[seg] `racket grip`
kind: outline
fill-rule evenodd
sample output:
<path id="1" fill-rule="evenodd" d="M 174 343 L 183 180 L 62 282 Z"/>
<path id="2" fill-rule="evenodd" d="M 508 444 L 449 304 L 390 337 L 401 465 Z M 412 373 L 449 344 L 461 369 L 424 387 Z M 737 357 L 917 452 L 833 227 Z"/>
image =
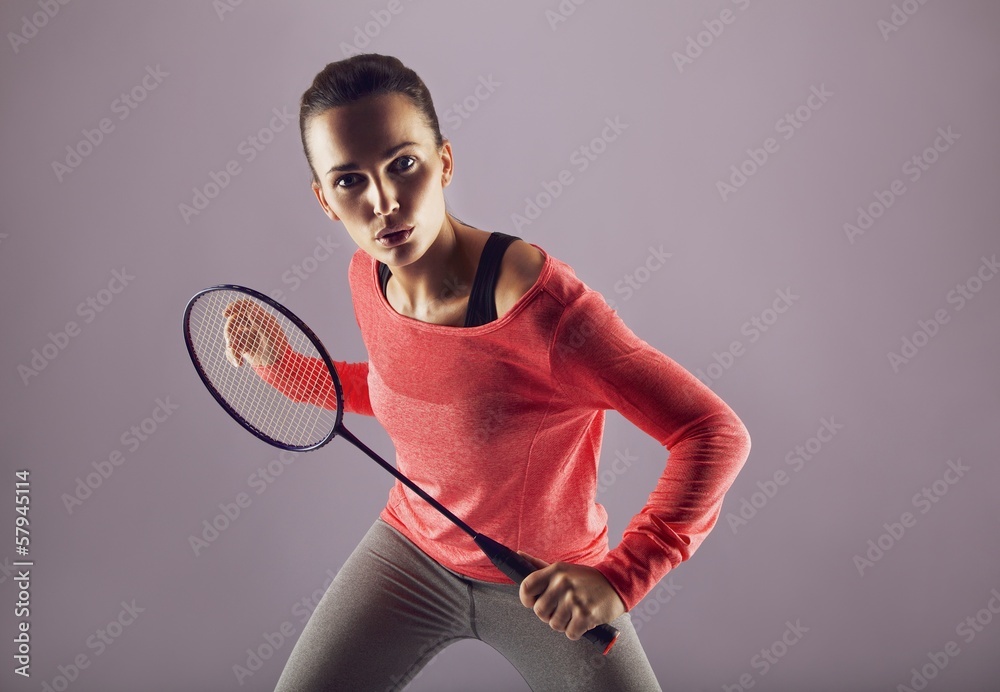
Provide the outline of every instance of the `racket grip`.
<path id="1" fill-rule="evenodd" d="M 516 583 L 520 584 L 529 574 L 538 569 L 515 552 L 505 546 L 482 534 L 477 534 L 473 539 L 480 548 L 490 559 L 497 568 Z M 598 646 L 602 651 L 602 655 L 607 655 L 618 638 L 619 630 L 609 624 L 602 624 L 584 633 L 583 638 Z"/>

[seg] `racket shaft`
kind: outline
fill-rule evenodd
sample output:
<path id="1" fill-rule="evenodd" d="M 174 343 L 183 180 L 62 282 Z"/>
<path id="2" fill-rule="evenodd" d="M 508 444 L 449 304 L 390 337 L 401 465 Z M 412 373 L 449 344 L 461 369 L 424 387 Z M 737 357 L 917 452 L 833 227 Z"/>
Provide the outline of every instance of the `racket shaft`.
<path id="1" fill-rule="evenodd" d="M 474 537 L 475 533 L 473 529 L 442 505 L 434 498 L 390 464 L 383 459 L 342 425 L 337 428 L 340 436 L 347 440 L 364 452 L 374 461 L 427 502 L 450 521 L 469 535 Z"/>
<path id="2" fill-rule="evenodd" d="M 512 550 L 492 539 L 482 534 L 477 534 L 474 538 L 475 542 L 499 570 L 517 584 L 521 583 L 525 577 L 537 570 L 534 566 Z M 602 649 L 604 656 L 610 651 L 618 637 L 619 631 L 609 624 L 602 624 L 584 633 L 583 637 Z"/>
<path id="3" fill-rule="evenodd" d="M 386 462 L 377 454 L 341 425 L 339 429 L 340 434 L 415 492 L 456 525 L 471 536 L 480 548 L 489 558 L 498 569 L 516 583 L 520 584 L 526 576 L 536 570 L 533 566 L 516 553 L 505 546 L 482 534 L 475 533 L 470 527 L 390 464 Z M 611 649 L 620 633 L 617 629 L 608 624 L 602 624 L 586 632 L 583 637 L 600 648 L 605 656 Z"/>

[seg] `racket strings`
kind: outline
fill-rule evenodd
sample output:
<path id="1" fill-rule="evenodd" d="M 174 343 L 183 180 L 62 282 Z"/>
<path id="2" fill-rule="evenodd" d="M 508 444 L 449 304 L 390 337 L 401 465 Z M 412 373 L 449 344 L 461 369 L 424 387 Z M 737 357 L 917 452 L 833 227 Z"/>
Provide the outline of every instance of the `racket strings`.
<path id="1" fill-rule="evenodd" d="M 323 403 L 333 399 L 334 382 L 317 348 L 303 330 L 277 310 L 247 294 L 229 289 L 220 289 L 201 294 L 190 311 L 188 329 L 197 359 L 211 386 L 241 418 L 268 437 L 288 446 L 307 447 L 317 444 L 328 436 L 336 421 L 336 411 L 323 407 Z M 272 344 L 272 358 L 281 358 L 284 339 L 292 351 L 300 354 L 303 367 L 295 368 L 285 359 L 272 364 L 269 374 L 275 384 L 271 384 L 258 375 L 246 357 L 238 368 L 227 359 L 226 308 L 240 300 L 243 308 L 233 320 L 230 329 L 231 344 L 237 348 L 244 339 L 244 351 L 261 353 L 262 340 Z"/>
<path id="2" fill-rule="evenodd" d="M 270 434 L 280 431 L 281 441 L 291 444 L 307 439 L 306 444 L 318 441 L 327 434 L 329 427 L 324 425 L 318 438 L 314 434 L 320 413 L 315 407 L 305 407 L 296 403 L 305 399 L 308 391 L 315 383 L 316 371 L 295 373 L 282 370 L 280 365 L 275 369 L 282 380 L 283 397 L 274 397 L 274 387 L 259 378 L 247 362 L 236 369 L 225 356 L 225 336 L 213 353 L 213 361 L 217 369 L 236 385 L 232 394 L 232 401 L 241 403 L 240 411 L 248 421 L 259 427 L 258 422 L 270 423 L 263 432 Z M 319 358 L 319 354 L 306 335 L 282 315 L 267 311 L 274 321 L 257 322 L 257 331 L 277 345 L 280 341 L 279 328 L 288 340 L 292 350 L 312 358 Z M 214 307 L 220 315 L 234 299 L 248 299 L 240 294 L 229 296 L 217 296 Z M 241 370 L 243 377 L 233 378 L 233 372 Z M 324 368 L 320 371 L 330 381 L 329 375 Z"/>

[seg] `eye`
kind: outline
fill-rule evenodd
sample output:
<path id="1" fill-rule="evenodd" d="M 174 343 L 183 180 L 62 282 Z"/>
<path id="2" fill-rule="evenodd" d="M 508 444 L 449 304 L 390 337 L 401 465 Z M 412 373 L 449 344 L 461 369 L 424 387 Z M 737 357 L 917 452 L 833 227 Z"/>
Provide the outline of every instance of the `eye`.
<path id="1" fill-rule="evenodd" d="M 404 155 L 393 162 L 399 170 L 405 172 L 410 170 L 415 166 L 417 159 L 410 155 Z M 348 174 L 336 180 L 334 184 L 335 187 L 348 188 L 352 187 L 355 185 L 349 182 L 345 184 L 343 182 L 357 177 L 353 174 Z M 410 164 L 405 166 L 397 164 L 409 160 Z"/>
<path id="2" fill-rule="evenodd" d="M 415 157 L 408 155 L 404 155 L 396 160 L 395 163 L 398 163 L 402 161 L 409 160 L 411 161 L 411 164 L 407 166 L 401 166 L 400 170 L 406 171 L 409 170 L 415 166 L 416 161 Z"/>

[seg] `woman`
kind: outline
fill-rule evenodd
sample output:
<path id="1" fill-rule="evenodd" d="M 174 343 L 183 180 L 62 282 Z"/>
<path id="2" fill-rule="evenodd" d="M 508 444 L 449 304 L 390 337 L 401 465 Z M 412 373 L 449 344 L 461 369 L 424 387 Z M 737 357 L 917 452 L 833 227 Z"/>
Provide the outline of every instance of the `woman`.
<path id="1" fill-rule="evenodd" d="M 702 382 L 631 332 L 600 295 L 577 278 L 571 268 L 535 244 L 500 232 L 490 234 L 463 223 L 446 211 L 443 192 L 455 172 L 451 144 L 442 137 L 430 95 L 421 79 L 394 57 L 366 54 L 326 65 L 301 98 L 300 131 L 318 202 L 331 221 L 341 222 L 357 245 L 348 270 L 354 310 L 370 359 L 362 363 L 335 362 L 349 412 L 376 416 L 395 444 L 397 468 L 470 525 L 517 551 L 539 568 L 518 586 L 501 574 L 465 534 L 397 480 L 382 512 L 337 575 L 296 643 L 276 688 L 281 692 L 400 690 L 445 646 L 464 637 L 484 641 L 510 660 L 533 690 L 660 690 L 628 612 L 672 569 L 691 556 L 716 523 L 724 496 L 750 453 L 750 435 L 736 414 Z M 632 519 L 619 546 L 608 551 L 606 512 L 595 499 L 605 409 L 615 409 L 670 450 L 670 462 L 641 512 Z M 333 409 L 331 390 L 301 392 L 294 381 L 315 365 L 258 330 L 262 317 L 233 307 L 227 327 L 234 365 L 245 355 L 260 376 L 293 397 Z M 607 657 L 580 636 L 601 623 L 610 623 L 622 632 Z"/>

